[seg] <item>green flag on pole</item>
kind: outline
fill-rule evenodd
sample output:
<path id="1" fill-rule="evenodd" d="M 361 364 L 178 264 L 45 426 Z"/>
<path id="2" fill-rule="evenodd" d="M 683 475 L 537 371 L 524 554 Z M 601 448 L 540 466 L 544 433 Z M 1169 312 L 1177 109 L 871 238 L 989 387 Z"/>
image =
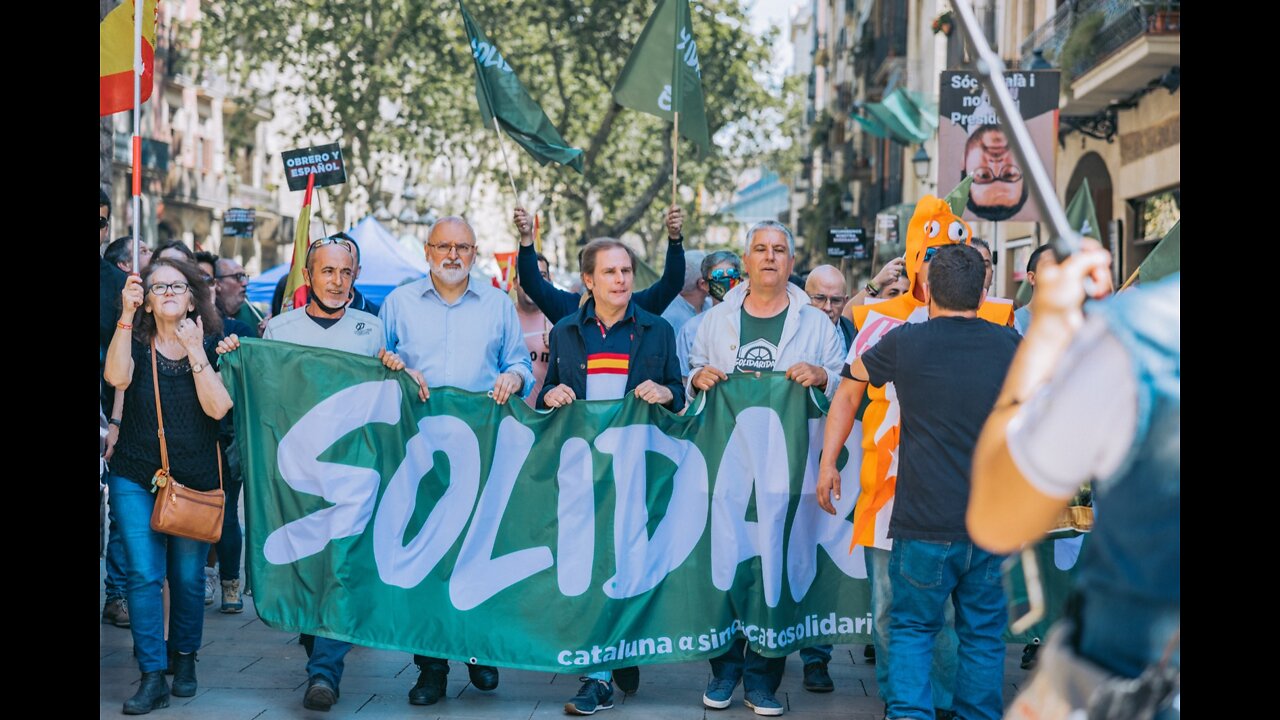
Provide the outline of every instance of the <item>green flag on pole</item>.
<path id="1" fill-rule="evenodd" d="M 459 4 L 468 36 L 476 69 L 476 95 L 486 128 L 492 128 L 495 116 L 501 124 L 503 130 L 543 166 L 552 161 L 569 166 L 583 173 L 582 149 L 568 146 L 539 105 L 523 87 L 504 57 L 478 26 L 459 0 Z"/>
<path id="2" fill-rule="evenodd" d="M 952 190 L 948 193 L 944 199 L 949 205 L 953 214 L 958 217 L 962 216 L 969 199 L 970 191 L 973 180 L 972 176 L 968 176 L 961 180 L 959 184 Z"/>
<path id="3" fill-rule="evenodd" d="M 635 46 L 613 90 L 614 99 L 621 105 L 668 120 L 673 120 L 676 112 L 680 113 L 679 132 L 699 146 L 701 152 L 708 152 L 711 147 L 701 83 L 701 72 L 696 43 L 693 36 L 688 0 L 658 0 L 658 5 Z"/>
<path id="4" fill-rule="evenodd" d="M 1101 232 L 1087 178 L 1082 180 L 1082 184 L 1066 208 L 1067 219 L 1071 228 L 1083 236 L 1090 237 L 1101 240 Z"/>
<path id="5" fill-rule="evenodd" d="M 1161 279 L 1180 270 L 1180 219 L 1173 226 L 1140 265 L 1138 269 L 1138 281 L 1145 284 Z"/>

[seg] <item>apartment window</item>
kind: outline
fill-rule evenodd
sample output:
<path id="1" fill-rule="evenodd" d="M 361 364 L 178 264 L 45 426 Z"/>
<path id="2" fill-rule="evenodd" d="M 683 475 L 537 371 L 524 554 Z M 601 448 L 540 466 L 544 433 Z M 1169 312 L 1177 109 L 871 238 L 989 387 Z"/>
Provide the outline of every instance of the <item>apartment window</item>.
<path id="1" fill-rule="evenodd" d="M 1180 187 L 1130 201 L 1134 211 L 1135 230 L 1134 237 L 1135 244 L 1151 244 L 1158 243 L 1180 218 Z"/>

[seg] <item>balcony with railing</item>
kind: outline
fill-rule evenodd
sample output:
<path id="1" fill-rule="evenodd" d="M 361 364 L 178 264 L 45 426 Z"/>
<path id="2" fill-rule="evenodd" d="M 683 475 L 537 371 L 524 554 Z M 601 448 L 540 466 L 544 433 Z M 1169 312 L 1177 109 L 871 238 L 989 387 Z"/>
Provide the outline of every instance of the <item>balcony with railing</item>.
<path id="1" fill-rule="evenodd" d="M 1034 31 L 1021 45 L 1022 67 L 1030 67 L 1037 51 L 1049 62 L 1063 71 L 1063 111 L 1073 115 L 1094 113 L 1146 86 L 1180 63 L 1180 0 L 1082 0 L 1076 3 L 1064 3 L 1050 19 Z"/>

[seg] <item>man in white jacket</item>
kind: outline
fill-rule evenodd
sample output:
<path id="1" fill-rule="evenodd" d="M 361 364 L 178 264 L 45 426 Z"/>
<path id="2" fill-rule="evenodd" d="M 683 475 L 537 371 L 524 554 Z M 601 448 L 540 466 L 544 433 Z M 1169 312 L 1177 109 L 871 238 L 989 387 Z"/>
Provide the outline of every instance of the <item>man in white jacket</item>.
<path id="1" fill-rule="evenodd" d="M 844 351 L 842 341 L 828 315 L 813 306 L 803 290 L 789 283 L 795 259 L 794 239 L 786 226 L 773 220 L 755 224 L 748 232 L 743 262 L 748 279 L 728 292 L 720 304 L 707 311 L 696 336 L 690 356 L 691 373 L 687 387 L 690 399 L 728 378 L 726 373 L 785 370 L 788 378 L 806 387 L 818 387 L 831 397 L 839 383 Z M 711 661 L 713 676 L 703 697 L 704 706 L 720 710 L 729 706 L 738 681 L 743 681 L 745 704 L 761 716 L 781 716 L 785 710 L 775 697 L 785 665 L 785 658 L 764 658 L 748 648 L 740 637 L 725 654 Z"/>

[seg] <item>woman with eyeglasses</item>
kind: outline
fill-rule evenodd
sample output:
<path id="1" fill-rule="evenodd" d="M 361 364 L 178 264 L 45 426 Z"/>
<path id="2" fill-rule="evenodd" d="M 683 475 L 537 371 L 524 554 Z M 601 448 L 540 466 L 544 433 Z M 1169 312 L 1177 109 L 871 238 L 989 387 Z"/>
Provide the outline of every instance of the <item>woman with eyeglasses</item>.
<path id="1" fill-rule="evenodd" d="M 104 378 L 126 397 L 119 438 L 107 481 L 110 489 L 112 522 L 122 529 L 127 567 L 127 592 L 133 641 L 142 677 L 136 694 L 124 703 L 124 714 L 143 714 L 169 705 L 170 690 L 164 674 L 170 660 L 165 641 L 161 588 L 167 576 L 170 582 L 169 646 L 175 651 L 172 695 L 191 698 L 196 692 L 195 660 L 203 636 L 203 568 L 209 544 L 158 533 L 149 527 L 154 503 L 152 479 L 163 464 L 158 430 L 161 416 L 169 469 L 175 481 L 203 492 L 219 488 L 222 462 L 217 444 L 219 421 L 233 404 L 217 372 L 210 366 L 223 325 L 207 291 L 203 291 L 198 270 L 188 263 L 156 257 L 141 276 L 130 275 L 122 292 L 122 312 L 107 352 Z"/>

